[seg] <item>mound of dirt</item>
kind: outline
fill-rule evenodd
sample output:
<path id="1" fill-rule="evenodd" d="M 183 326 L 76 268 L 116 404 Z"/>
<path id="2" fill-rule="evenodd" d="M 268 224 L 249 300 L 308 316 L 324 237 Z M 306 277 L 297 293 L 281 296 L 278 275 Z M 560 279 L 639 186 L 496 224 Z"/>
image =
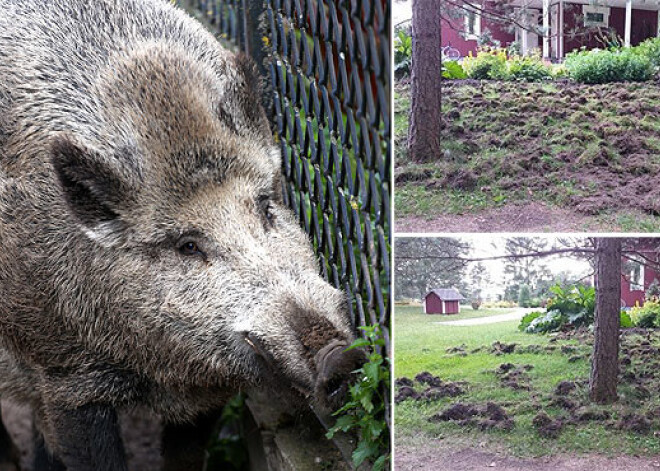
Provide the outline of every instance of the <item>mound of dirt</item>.
<path id="1" fill-rule="evenodd" d="M 645 417 L 641 415 L 633 413 L 629 413 L 624 415 L 619 421 L 616 425 L 618 429 L 630 431 L 643 435 L 648 434 L 651 430 L 651 422 Z"/>
<path id="2" fill-rule="evenodd" d="M 533 369 L 533 365 L 525 364 L 527 365 L 515 365 L 511 363 L 503 363 L 495 370 L 495 374 L 499 377 L 501 384 L 506 387 L 516 390 L 530 390 L 529 381 L 529 377 L 527 372 Z"/>
<path id="3" fill-rule="evenodd" d="M 454 422 L 461 426 L 475 426 L 482 430 L 489 430 L 493 429 L 497 430 L 510 431 L 515 426 L 515 422 L 509 418 L 505 410 L 499 405 L 492 402 L 488 402 L 483 406 L 479 406 L 472 404 L 456 403 L 451 406 L 440 413 L 431 416 L 428 420 L 431 422 L 438 422 L 449 421 Z"/>
<path id="4" fill-rule="evenodd" d="M 496 340 L 491 346 L 490 353 L 498 356 L 504 354 L 509 354 L 514 353 L 517 346 L 518 345 L 514 343 L 510 344 L 502 343 Z"/>
<path id="5" fill-rule="evenodd" d="M 430 417 L 429 421 L 433 422 L 448 421 L 464 421 L 480 414 L 480 410 L 477 406 L 470 404 L 456 403 L 443 411 Z"/>
<path id="6" fill-rule="evenodd" d="M 540 437 L 555 439 L 559 436 L 563 427 L 562 421 L 553 419 L 544 411 L 540 411 L 534 418 L 532 422 Z"/>
<path id="7" fill-rule="evenodd" d="M 442 381 L 439 377 L 435 376 L 428 372 L 423 372 L 415 375 L 415 381 L 423 384 L 427 384 L 429 386 L 438 386 L 442 385 Z"/>
<path id="8" fill-rule="evenodd" d="M 560 396 L 565 396 L 576 390 L 576 385 L 574 382 L 570 381 L 560 381 L 562 382 L 558 383 L 555 389 L 555 395 Z"/>

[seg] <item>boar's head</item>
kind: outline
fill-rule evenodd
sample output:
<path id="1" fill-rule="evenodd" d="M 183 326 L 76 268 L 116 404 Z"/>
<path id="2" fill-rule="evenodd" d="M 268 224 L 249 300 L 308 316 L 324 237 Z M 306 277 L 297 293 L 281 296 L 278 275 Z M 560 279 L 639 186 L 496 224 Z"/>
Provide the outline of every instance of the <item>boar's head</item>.
<path id="1" fill-rule="evenodd" d="M 81 337 L 94 349 L 100 350 L 167 385 L 214 387 L 237 390 L 276 377 L 334 408 L 346 390 L 351 372 L 364 360 L 362 351 L 344 352 L 353 339 L 344 295 L 319 277 L 319 267 L 310 242 L 280 198 L 280 152 L 274 145 L 249 65 L 242 58 L 227 54 L 193 60 L 182 50 L 147 44 L 140 50 L 115 60 L 109 73 L 100 77 L 95 90 L 103 106 L 97 118 L 102 131 L 92 136 L 66 134 L 55 139 L 51 157 L 65 210 L 83 248 L 68 256 L 70 274 L 61 284 L 68 293 L 79 285 Z"/>

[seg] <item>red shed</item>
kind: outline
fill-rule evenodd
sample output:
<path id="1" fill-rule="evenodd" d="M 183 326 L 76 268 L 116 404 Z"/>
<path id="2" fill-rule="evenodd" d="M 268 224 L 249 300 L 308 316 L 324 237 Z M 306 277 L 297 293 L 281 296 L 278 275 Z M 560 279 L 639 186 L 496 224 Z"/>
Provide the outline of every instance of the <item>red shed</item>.
<path id="1" fill-rule="evenodd" d="M 460 312 L 460 301 L 466 299 L 456 290 L 452 288 L 448 289 L 433 289 L 425 297 L 424 309 L 426 314 L 456 314 Z"/>

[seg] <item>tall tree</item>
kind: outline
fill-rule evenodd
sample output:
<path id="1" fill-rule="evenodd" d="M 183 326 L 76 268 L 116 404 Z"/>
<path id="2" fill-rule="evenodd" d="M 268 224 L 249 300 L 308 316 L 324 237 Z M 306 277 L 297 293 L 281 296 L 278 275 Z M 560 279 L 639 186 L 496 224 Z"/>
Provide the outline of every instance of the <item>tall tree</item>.
<path id="1" fill-rule="evenodd" d="M 590 399 L 594 402 L 601 404 L 608 404 L 617 401 L 619 337 L 621 288 L 622 243 L 620 238 L 597 238 L 596 243 L 596 302 L 594 332 L 594 347 L 589 387 Z"/>
<path id="2" fill-rule="evenodd" d="M 418 299 L 422 299 L 430 289 L 455 287 L 462 290 L 465 285 L 464 277 L 466 268 L 466 263 L 459 260 L 470 250 L 470 245 L 458 239 L 450 238 L 400 238 L 395 239 L 395 297 L 399 299 L 406 297 Z"/>
<path id="3" fill-rule="evenodd" d="M 416 161 L 428 161 L 440 154 L 440 143 L 442 122 L 441 105 L 441 73 L 442 69 L 441 24 L 442 15 L 439 0 L 412 0 L 412 34 L 413 40 L 411 86 L 411 109 L 409 117 L 408 144 L 408 153 L 411 160 Z"/>

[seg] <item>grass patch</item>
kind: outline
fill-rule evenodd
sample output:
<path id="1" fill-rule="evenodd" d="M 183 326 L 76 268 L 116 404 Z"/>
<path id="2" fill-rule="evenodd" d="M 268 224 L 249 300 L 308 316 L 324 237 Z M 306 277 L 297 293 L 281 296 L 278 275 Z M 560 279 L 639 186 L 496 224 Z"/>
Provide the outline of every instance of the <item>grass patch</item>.
<path id="1" fill-rule="evenodd" d="M 645 413 L 658 407 L 657 386 L 649 397 L 639 398 L 639 384 L 622 382 L 619 387 L 620 401 L 612 407 L 588 407 L 595 412 L 607 410 L 611 415 L 610 421 L 583 422 L 564 426 L 558 438 L 542 438 L 531 421 L 541 409 L 553 418 L 566 417 L 567 411 L 551 402 L 555 396 L 555 389 L 561 381 L 571 381 L 578 385 L 569 397 L 581 405 L 588 404 L 588 393 L 585 381 L 589 374 L 590 334 L 569 338 L 525 334 L 517 331 L 517 321 L 466 327 L 435 324 L 436 317 L 416 313 L 409 308 L 398 307 L 395 311 L 396 360 L 394 367 L 395 378 L 412 378 L 424 371 L 440 377 L 443 381 L 466 382 L 464 395 L 428 401 L 408 399 L 395 405 L 396 446 L 414 446 L 432 439 L 445 439 L 445 445 L 455 442 L 457 447 L 480 446 L 522 457 L 574 453 L 603 453 L 611 455 L 651 455 L 660 453 L 660 444 L 652 432 L 643 434 L 618 429 L 612 424 L 628 413 Z M 474 426 L 462 426 L 452 422 L 431 422 L 427 419 L 458 402 L 466 404 L 484 404 L 490 401 L 501 405 L 516 423 L 511 430 L 482 430 Z M 527 389 L 513 389 L 505 384 L 495 372 L 504 363 L 534 366 L 526 374 Z M 644 339 L 643 335 L 625 335 L 623 353 L 633 359 L 631 368 L 642 369 L 644 360 L 633 351 Z M 489 350 L 494 341 L 517 345 L 513 353 L 496 356 Z M 465 355 L 448 353 L 448 349 L 459 346 L 465 351 Z M 660 430 L 660 424 L 655 419 L 652 430 Z M 660 344 L 660 339 L 654 334 L 654 345 Z M 423 387 L 416 383 L 415 388 L 420 391 Z"/>
<path id="2" fill-rule="evenodd" d="M 437 314 L 437 315 L 424 315 L 422 306 L 405 306 L 399 305 L 395 308 L 399 314 L 403 316 L 409 314 L 414 316 L 421 314 L 431 319 L 431 322 L 440 322 L 486 317 L 501 315 L 510 313 L 516 309 L 498 308 L 482 308 L 475 310 L 470 305 L 461 305 L 460 313 L 456 314 L 446 315 Z"/>

